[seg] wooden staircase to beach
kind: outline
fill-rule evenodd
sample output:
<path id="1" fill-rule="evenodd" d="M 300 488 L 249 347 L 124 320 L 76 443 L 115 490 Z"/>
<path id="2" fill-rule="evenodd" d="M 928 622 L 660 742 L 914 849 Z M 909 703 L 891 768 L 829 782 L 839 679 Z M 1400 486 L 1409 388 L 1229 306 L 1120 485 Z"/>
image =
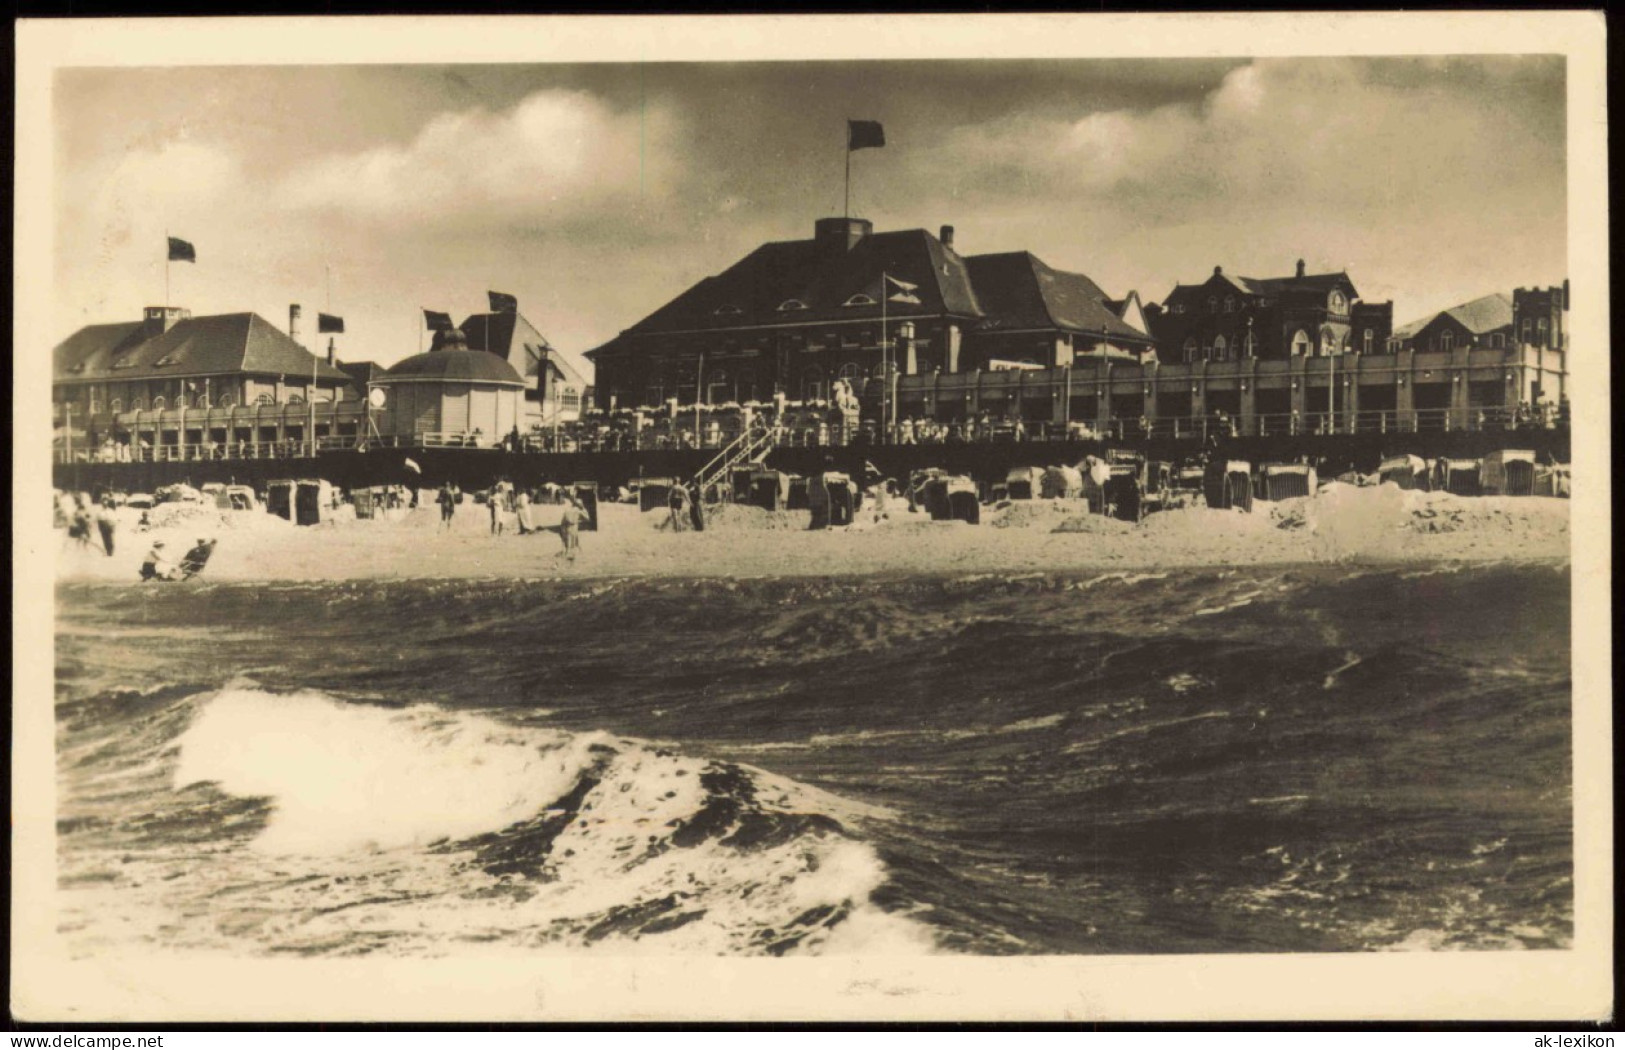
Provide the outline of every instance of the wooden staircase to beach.
<path id="1" fill-rule="evenodd" d="M 781 429 L 778 425 L 755 421 L 735 440 L 720 450 L 717 455 L 695 474 L 694 483 L 701 499 L 706 502 L 718 502 L 722 500 L 720 482 L 728 480 L 736 468 L 760 466 L 775 446 Z"/>

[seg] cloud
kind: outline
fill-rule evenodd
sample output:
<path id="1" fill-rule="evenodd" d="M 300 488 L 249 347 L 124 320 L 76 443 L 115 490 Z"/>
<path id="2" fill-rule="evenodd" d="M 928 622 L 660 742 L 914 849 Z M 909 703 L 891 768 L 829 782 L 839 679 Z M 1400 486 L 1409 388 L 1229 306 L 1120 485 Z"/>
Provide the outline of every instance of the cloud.
<path id="1" fill-rule="evenodd" d="M 932 176 L 892 196 L 923 213 L 930 207 L 980 216 L 970 235 L 989 227 L 1004 249 L 1027 247 L 1067 265 L 1136 285 L 1160 298 L 1170 277 L 1197 281 L 1217 262 L 1242 273 L 1280 273 L 1301 255 L 1315 266 L 1366 273 L 1373 287 L 1412 289 L 1420 296 L 1471 297 L 1510 283 L 1519 253 L 1534 267 L 1525 284 L 1561 266 L 1565 175 L 1560 98 L 1561 65 L 1506 60 L 1436 62 L 1420 69 L 1410 60 L 1304 59 L 1256 61 L 1228 72 L 1208 93 L 1193 100 L 1141 108 L 1123 107 L 1065 114 L 984 122 L 954 129 L 916 167 Z"/>
<path id="2" fill-rule="evenodd" d="M 669 111 L 617 112 L 593 95 L 580 91 L 548 90 L 532 94 L 508 111 L 496 113 L 478 109 L 436 115 L 409 144 L 381 146 L 322 159 L 290 173 L 280 188 L 283 204 L 296 210 L 339 213 L 367 221 L 408 221 L 414 225 L 485 224 L 525 219 L 573 222 L 598 213 L 623 214 L 626 201 L 664 197 L 676 186 L 681 166 L 674 150 L 675 122 Z"/>

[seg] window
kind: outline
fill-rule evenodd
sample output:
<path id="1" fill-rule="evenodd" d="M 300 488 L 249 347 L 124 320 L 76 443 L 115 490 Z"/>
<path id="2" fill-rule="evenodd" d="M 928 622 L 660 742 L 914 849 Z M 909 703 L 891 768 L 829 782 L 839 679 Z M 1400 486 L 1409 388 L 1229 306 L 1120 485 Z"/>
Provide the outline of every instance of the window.
<path id="1" fill-rule="evenodd" d="M 741 401 L 754 400 L 756 395 L 755 378 L 753 368 L 744 368 L 740 370 L 738 381 L 738 395 Z"/>
<path id="2" fill-rule="evenodd" d="M 1236 304 L 1233 297 L 1227 295 L 1224 300 L 1224 313 L 1234 313 Z"/>
<path id="3" fill-rule="evenodd" d="M 1293 335 L 1292 346 L 1292 352 L 1293 356 L 1307 356 L 1310 352 L 1310 342 L 1308 334 L 1303 330 L 1299 330 Z"/>
<path id="4" fill-rule="evenodd" d="M 1337 342 L 1336 336 L 1330 327 L 1324 327 L 1320 334 L 1320 356 L 1331 356 L 1336 352 Z"/>
<path id="5" fill-rule="evenodd" d="M 291 405 L 301 405 L 305 404 L 305 397 L 297 393 L 290 393 L 287 399 L 287 403 Z"/>
<path id="6" fill-rule="evenodd" d="M 1536 326 L 1538 341 L 1543 344 L 1546 340 L 1548 329 L 1548 320 L 1543 317 L 1536 320 Z"/>
<path id="7" fill-rule="evenodd" d="M 858 364 L 850 362 L 841 366 L 838 373 L 838 378 L 845 380 L 852 385 L 854 390 L 858 389 L 861 384 L 862 374 L 862 368 Z"/>
<path id="8" fill-rule="evenodd" d="M 1198 348 L 1197 340 L 1193 337 L 1188 337 L 1183 344 L 1183 355 L 1185 363 L 1193 363 L 1196 361 Z"/>
<path id="9" fill-rule="evenodd" d="M 1178 303 L 1173 306 L 1173 312 L 1176 314 L 1183 314 L 1187 311 L 1184 303 Z"/>
<path id="10" fill-rule="evenodd" d="M 109 405 L 109 412 L 116 414 L 123 412 L 123 404 L 121 399 L 114 398 Z"/>
<path id="11" fill-rule="evenodd" d="M 1228 360 L 1228 348 L 1227 341 L 1221 336 L 1217 336 L 1214 341 L 1213 354 L 1215 360 L 1220 361 L 1224 361 Z"/>
<path id="12" fill-rule="evenodd" d="M 1337 313 L 1341 313 L 1345 307 L 1345 301 L 1341 292 L 1333 290 L 1329 298 L 1329 305 L 1332 312 Z"/>
<path id="13" fill-rule="evenodd" d="M 714 314 L 718 316 L 736 316 L 741 314 L 742 310 L 737 306 L 729 304 L 725 304 L 715 309 Z"/>
<path id="14" fill-rule="evenodd" d="M 859 293 L 852 296 L 842 304 L 843 306 L 850 307 L 869 306 L 876 305 L 875 300 L 863 293 Z"/>
<path id="15" fill-rule="evenodd" d="M 664 384 L 659 378 L 649 382 L 646 387 L 644 403 L 649 406 L 658 406 L 664 403 L 666 396 L 666 392 Z"/>
<path id="16" fill-rule="evenodd" d="M 802 382 L 802 399 L 807 400 L 820 400 L 825 398 L 825 374 L 820 368 L 810 367 L 803 371 Z"/>
<path id="17" fill-rule="evenodd" d="M 260 405 L 271 405 L 275 404 L 275 399 L 272 393 L 266 392 L 260 394 L 255 402 Z"/>
<path id="18" fill-rule="evenodd" d="M 1209 313 L 1218 313 L 1218 298 L 1209 296 L 1207 303 Z"/>
<path id="19" fill-rule="evenodd" d="M 718 404 L 726 402 L 732 399 L 732 382 L 727 372 L 719 370 L 707 376 L 707 403 Z"/>
<path id="20" fill-rule="evenodd" d="M 1526 343 L 1530 341 L 1532 324 L 1531 319 L 1527 317 L 1523 319 L 1521 330 L 1522 340 Z"/>
<path id="21" fill-rule="evenodd" d="M 806 310 L 808 308 L 806 304 L 796 299 L 788 299 L 776 309 L 781 312 Z"/>
<path id="22" fill-rule="evenodd" d="M 219 398 L 217 403 L 219 407 L 227 408 L 235 406 L 236 401 L 235 396 L 230 393 L 225 393 Z"/>
<path id="23" fill-rule="evenodd" d="M 1489 344 L 1490 348 L 1495 349 L 1503 348 L 1504 342 L 1504 338 L 1502 334 L 1498 332 L 1492 333 L 1489 337 Z"/>
<path id="24" fill-rule="evenodd" d="M 1362 352 L 1366 354 L 1372 354 L 1374 345 L 1374 330 L 1368 328 L 1364 330 L 1362 340 Z"/>
<path id="25" fill-rule="evenodd" d="M 158 396 L 153 398 L 152 403 L 152 409 L 155 411 L 160 411 L 164 410 L 166 406 L 166 402 L 164 396 Z"/>
<path id="26" fill-rule="evenodd" d="M 1442 351 L 1451 351 L 1454 346 L 1454 331 L 1446 329 L 1439 335 L 1439 346 Z"/>
<path id="27" fill-rule="evenodd" d="M 1386 347 L 1388 354 L 1396 354 L 1400 352 L 1401 348 L 1401 340 L 1394 338 L 1387 339 Z"/>

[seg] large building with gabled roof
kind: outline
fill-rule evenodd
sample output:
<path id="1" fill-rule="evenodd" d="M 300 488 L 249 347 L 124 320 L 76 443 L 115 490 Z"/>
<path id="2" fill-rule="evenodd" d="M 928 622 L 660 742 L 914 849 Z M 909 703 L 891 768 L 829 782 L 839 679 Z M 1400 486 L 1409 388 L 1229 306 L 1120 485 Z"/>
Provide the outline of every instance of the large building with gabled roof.
<path id="1" fill-rule="evenodd" d="M 1392 327 L 1392 302 L 1364 303 L 1347 272 L 1308 274 L 1303 260 L 1298 260 L 1293 276 L 1254 279 L 1229 274 L 1216 265 L 1210 278 L 1198 284 L 1177 284 L 1166 298 L 1146 311 L 1162 361 L 1184 363 L 1237 360 L 1329 356 L 1352 352 L 1384 353 Z"/>
<path id="2" fill-rule="evenodd" d="M 1492 349 L 1501 349 L 1513 345 L 1514 323 L 1513 298 L 1503 293 L 1493 293 L 1454 306 L 1411 322 L 1395 330 L 1393 336 L 1398 348 L 1427 351 L 1444 351 L 1475 346 Z"/>
<path id="3" fill-rule="evenodd" d="M 1112 299 L 1085 275 L 1056 270 L 1026 251 L 964 257 L 955 247 L 953 227 L 875 232 L 870 221 L 856 218 L 818 219 L 811 239 L 765 243 L 719 274 L 704 279 L 588 355 L 595 365 L 598 400 L 603 407 L 764 401 L 779 394 L 798 401 L 827 398 L 833 382 L 844 379 L 861 391 L 864 380 L 881 375 L 883 355 L 905 376 L 962 373 L 1014 363 L 1045 368 L 1067 366 L 1079 355 L 1114 356 L 1136 361 L 1153 346 L 1150 333 L 1137 324 L 1138 298 Z"/>
<path id="4" fill-rule="evenodd" d="M 53 402 L 60 408 L 70 406 L 81 419 L 96 413 L 297 403 L 358 397 L 352 378 L 255 313 L 243 312 L 194 317 L 184 307 L 148 307 L 140 321 L 85 326 L 72 334 L 53 350 Z"/>

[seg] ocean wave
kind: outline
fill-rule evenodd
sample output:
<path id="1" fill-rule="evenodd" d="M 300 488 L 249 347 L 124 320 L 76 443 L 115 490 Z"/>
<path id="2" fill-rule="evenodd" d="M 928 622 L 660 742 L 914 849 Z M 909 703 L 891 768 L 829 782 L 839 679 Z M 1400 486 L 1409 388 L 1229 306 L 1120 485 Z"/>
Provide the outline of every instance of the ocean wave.
<path id="1" fill-rule="evenodd" d="M 177 947 L 250 945 L 271 952 L 444 954 L 468 943 L 556 951 L 786 955 L 853 951 L 928 954 L 936 944 L 928 925 L 873 903 L 889 872 L 856 825 L 884 813 L 746 765 L 693 758 L 643 740 L 512 724 L 495 715 L 422 705 L 393 709 L 353 703 L 317 692 L 282 694 L 235 686 L 195 699 L 189 722 L 161 753 L 169 756 L 171 797 L 193 827 L 236 811 L 225 800 L 256 802 L 257 833 L 244 837 L 241 821 L 201 856 L 193 839 L 182 845 L 153 841 L 115 866 L 93 849 L 78 851 L 64 884 L 84 883 L 78 925 L 95 910 L 95 894 L 116 894 L 126 930 Z"/>

